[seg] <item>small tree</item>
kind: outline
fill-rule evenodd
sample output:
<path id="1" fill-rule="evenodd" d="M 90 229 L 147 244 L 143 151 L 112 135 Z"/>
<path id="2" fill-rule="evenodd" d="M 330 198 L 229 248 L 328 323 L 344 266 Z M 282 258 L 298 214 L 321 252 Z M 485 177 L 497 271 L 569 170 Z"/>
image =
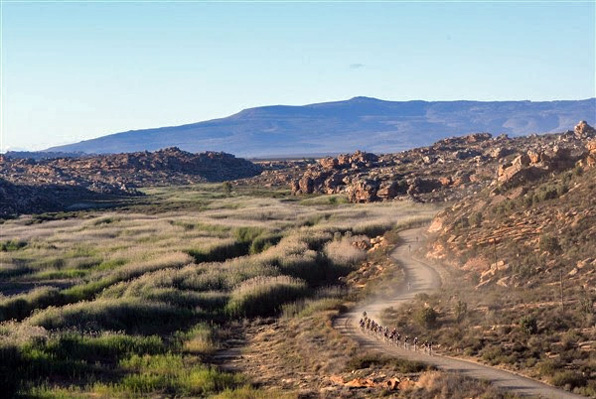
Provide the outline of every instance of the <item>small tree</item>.
<path id="1" fill-rule="evenodd" d="M 544 251 L 548 252 L 551 254 L 556 254 L 560 252 L 561 251 L 561 247 L 559 242 L 557 238 L 553 236 L 547 234 L 540 237 L 540 249 Z"/>
<path id="2" fill-rule="evenodd" d="M 460 299 L 458 299 L 454 310 L 457 322 L 462 322 L 465 317 L 467 314 L 467 303 L 463 301 Z"/>
<path id="3" fill-rule="evenodd" d="M 538 329 L 537 325 L 537 321 L 535 317 L 533 316 L 525 316 L 520 319 L 520 326 L 522 330 L 531 335 L 537 333 Z"/>
<path id="4" fill-rule="evenodd" d="M 222 183 L 222 189 L 225 194 L 229 196 L 231 194 L 232 190 L 232 184 L 228 181 L 226 181 Z"/>
<path id="5" fill-rule="evenodd" d="M 425 307 L 418 312 L 416 316 L 417 322 L 422 326 L 428 329 L 432 329 L 436 326 L 438 318 L 438 312 L 434 308 L 430 307 Z"/>

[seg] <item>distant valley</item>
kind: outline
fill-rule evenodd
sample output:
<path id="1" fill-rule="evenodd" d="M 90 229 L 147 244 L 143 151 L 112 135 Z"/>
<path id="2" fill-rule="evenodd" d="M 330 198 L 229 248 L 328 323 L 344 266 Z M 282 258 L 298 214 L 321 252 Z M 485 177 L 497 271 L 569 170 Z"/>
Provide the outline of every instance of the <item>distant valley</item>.
<path id="1" fill-rule="evenodd" d="M 356 97 L 349 100 L 297 106 L 268 106 L 247 109 L 228 117 L 178 126 L 122 132 L 72 144 L 54 147 L 47 150 L 53 152 L 116 153 L 157 150 L 174 146 L 188 152 L 224 151 L 242 157 L 264 157 L 322 155 L 361 150 L 378 153 L 390 153 L 429 145 L 443 138 L 480 132 L 503 133 L 513 136 L 566 131 L 582 119 L 594 125 L 596 112 L 596 99 L 545 102 L 513 101 L 480 102 L 476 101 L 408 101 L 404 102 L 386 101 L 365 97 Z"/>

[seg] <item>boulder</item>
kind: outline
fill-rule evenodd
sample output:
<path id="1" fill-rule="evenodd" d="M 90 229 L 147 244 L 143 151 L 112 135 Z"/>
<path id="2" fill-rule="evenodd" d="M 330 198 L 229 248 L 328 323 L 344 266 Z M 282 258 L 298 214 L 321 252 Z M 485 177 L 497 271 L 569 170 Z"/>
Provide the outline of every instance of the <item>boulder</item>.
<path id="1" fill-rule="evenodd" d="M 513 153 L 514 152 L 512 149 L 508 148 L 501 147 L 497 147 L 489 151 L 488 155 L 492 158 L 499 160 Z"/>
<path id="2" fill-rule="evenodd" d="M 440 177 L 438 180 L 441 184 L 441 185 L 445 187 L 450 185 L 452 184 L 452 180 L 451 177 L 447 177 L 443 176 L 444 177 Z"/>
<path id="3" fill-rule="evenodd" d="M 515 166 L 519 166 L 523 167 L 528 166 L 531 162 L 530 157 L 526 154 L 521 154 L 512 161 L 512 165 Z"/>
<path id="4" fill-rule="evenodd" d="M 581 121 L 575 126 L 574 131 L 574 133 L 577 139 L 585 139 L 592 138 L 596 137 L 596 130 L 585 121 Z"/>
<path id="5" fill-rule="evenodd" d="M 527 153 L 528 158 L 529 156 L 530 162 L 531 164 L 539 163 L 541 160 L 541 153 L 538 152 L 533 150 L 529 150 Z"/>
<path id="6" fill-rule="evenodd" d="M 363 203 L 376 201 L 380 198 L 376 195 L 379 189 L 379 182 L 375 180 L 369 179 L 364 179 L 356 182 L 351 186 L 349 188 L 347 194 L 350 202 Z"/>
<path id="7" fill-rule="evenodd" d="M 336 168 L 339 165 L 338 158 L 328 157 L 326 158 L 320 159 L 319 162 L 322 167 L 326 169 L 332 169 Z"/>
<path id="8" fill-rule="evenodd" d="M 377 195 L 380 199 L 385 200 L 391 199 L 396 197 L 399 194 L 398 189 L 398 183 L 395 181 L 391 181 L 389 182 L 385 182 L 381 183 L 379 190 L 378 189 Z"/>
<path id="9" fill-rule="evenodd" d="M 407 195 L 412 195 L 432 192 L 433 190 L 443 187 L 439 180 L 435 179 L 423 179 L 419 177 L 412 178 L 408 182 L 409 186 L 407 190 Z"/>

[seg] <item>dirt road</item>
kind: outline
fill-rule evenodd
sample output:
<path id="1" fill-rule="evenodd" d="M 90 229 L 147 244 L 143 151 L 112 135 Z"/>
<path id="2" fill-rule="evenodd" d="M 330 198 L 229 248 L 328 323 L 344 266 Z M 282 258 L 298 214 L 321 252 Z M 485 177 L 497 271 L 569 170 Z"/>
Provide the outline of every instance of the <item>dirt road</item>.
<path id="1" fill-rule="evenodd" d="M 422 361 L 436 366 L 440 369 L 451 372 L 456 372 L 469 377 L 491 381 L 493 384 L 521 395 L 557 399 L 577 399 L 586 398 L 504 370 L 469 361 L 438 355 L 431 356 L 423 353 L 399 348 L 361 330 L 357 324 L 364 310 L 372 319 L 379 320 L 379 314 L 383 309 L 391 306 L 396 307 L 412 299 L 416 295 L 422 293 L 429 293 L 441 287 L 441 278 L 435 269 L 426 263 L 412 256 L 423 240 L 423 229 L 418 228 L 405 231 L 399 235 L 404 239 L 404 243 L 395 249 L 392 255 L 404 268 L 409 289 L 407 284 L 390 298 L 377 299 L 363 305 L 335 320 L 335 327 L 342 332 L 351 336 L 358 341 L 365 347 L 407 359 Z"/>

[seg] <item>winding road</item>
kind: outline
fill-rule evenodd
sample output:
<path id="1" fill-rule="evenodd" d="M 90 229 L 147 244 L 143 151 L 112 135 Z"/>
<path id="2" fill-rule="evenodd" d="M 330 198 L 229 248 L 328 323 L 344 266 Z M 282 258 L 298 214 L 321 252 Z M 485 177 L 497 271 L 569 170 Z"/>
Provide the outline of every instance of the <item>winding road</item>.
<path id="1" fill-rule="evenodd" d="M 356 340 L 364 347 L 411 360 L 423 361 L 445 371 L 454 372 L 470 377 L 489 381 L 495 385 L 523 396 L 530 396 L 557 399 L 586 399 L 585 397 L 562 390 L 532 379 L 507 371 L 470 361 L 444 356 L 430 356 L 419 351 L 415 352 L 401 348 L 370 335 L 360 329 L 358 322 L 364 310 L 373 320 L 379 320 L 381 311 L 388 307 L 396 307 L 411 300 L 418 294 L 431 292 L 441 287 L 441 278 L 435 269 L 426 263 L 411 256 L 420 245 L 416 237 L 423 237 L 423 228 L 407 230 L 399 234 L 404 242 L 393 251 L 392 257 L 401 264 L 405 271 L 406 279 L 410 286 L 397 291 L 393 296 L 376 299 L 369 303 L 364 304 L 336 319 L 334 325 L 338 330 Z"/>

